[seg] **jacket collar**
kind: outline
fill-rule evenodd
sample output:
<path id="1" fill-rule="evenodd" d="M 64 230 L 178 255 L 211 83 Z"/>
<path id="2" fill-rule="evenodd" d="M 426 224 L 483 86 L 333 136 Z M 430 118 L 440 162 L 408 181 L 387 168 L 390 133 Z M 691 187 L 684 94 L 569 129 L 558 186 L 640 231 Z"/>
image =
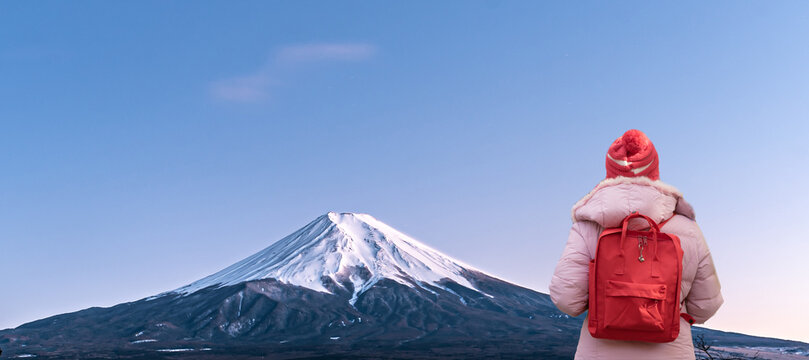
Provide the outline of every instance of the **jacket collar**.
<path id="1" fill-rule="evenodd" d="M 682 193 L 674 187 L 659 180 L 654 180 L 644 177 L 620 177 L 608 178 L 603 180 L 599 183 L 586 195 L 575 204 L 571 211 L 571 218 L 574 223 L 581 220 L 588 220 L 577 217 L 577 211 L 586 205 L 595 196 L 600 192 L 605 191 L 609 191 L 614 187 L 626 184 L 632 184 L 642 186 L 648 186 L 655 189 L 660 193 L 664 195 L 673 197 L 676 201 L 676 203 L 673 210 L 675 214 L 680 214 L 694 220 L 695 218 L 693 207 L 683 199 Z"/>

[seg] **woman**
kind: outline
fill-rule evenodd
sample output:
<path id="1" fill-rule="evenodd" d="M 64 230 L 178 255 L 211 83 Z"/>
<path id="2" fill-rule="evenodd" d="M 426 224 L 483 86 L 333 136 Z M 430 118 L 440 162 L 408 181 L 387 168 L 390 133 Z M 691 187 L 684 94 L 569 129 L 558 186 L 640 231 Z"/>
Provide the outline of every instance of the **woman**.
<path id="1" fill-rule="evenodd" d="M 661 228 L 662 232 L 675 234 L 679 237 L 684 252 L 681 288 L 681 311 L 690 314 L 697 323 L 704 323 L 717 311 L 723 302 L 718 279 L 710 253 L 704 238 L 695 221 L 694 211 L 676 188 L 659 181 L 658 157 L 656 150 L 645 134 L 638 130 L 630 130 L 613 142 L 608 151 L 606 161 L 607 178 L 599 183 L 592 191 L 574 205 L 572 211 L 573 225 L 564 251 L 555 270 L 550 286 L 550 297 L 560 310 L 572 316 L 578 316 L 588 309 L 588 263 L 594 258 L 597 241 L 602 229 L 618 226 L 626 216 L 636 211 L 651 218 L 658 223 L 670 218 Z M 649 343 L 637 341 L 622 341 L 592 338 L 587 328 L 587 320 L 583 323 L 575 359 L 695 359 L 689 322 L 681 318 L 679 336 L 671 343 Z M 641 222 L 629 226 L 643 227 Z"/>

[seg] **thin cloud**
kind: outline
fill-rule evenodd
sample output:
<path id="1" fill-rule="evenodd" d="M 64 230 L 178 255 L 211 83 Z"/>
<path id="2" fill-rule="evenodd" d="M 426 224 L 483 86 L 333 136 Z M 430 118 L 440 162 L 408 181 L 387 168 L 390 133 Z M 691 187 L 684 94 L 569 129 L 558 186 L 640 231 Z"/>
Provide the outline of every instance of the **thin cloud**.
<path id="1" fill-rule="evenodd" d="M 286 46 L 277 50 L 267 63 L 255 72 L 251 74 L 222 79 L 211 83 L 210 92 L 212 97 L 219 100 L 235 102 L 259 102 L 267 99 L 271 96 L 270 88 L 277 83 L 276 78 L 278 65 L 293 65 L 318 62 L 363 61 L 370 59 L 376 52 L 376 47 L 370 44 L 358 43 L 321 43 Z"/>
<path id="2" fill-rule="evenodd" d="M 272 82 L 272 78 L 267 70 L 262 70 L 254 74 L 244 76 L 228 78 L 217 81 L 211 84 L 211 95 L 215 98 L 226 101 L 241 102 L 254 102 L 264 100 L 269 98 L 269 89 Z"/>
<path id="3" fill-rule="evenodd" d="M 327 61 L 359 61 L 368 59 L 373 56 L 376 50 L 374 46 L 367 44 L 309 44 L 305 45 L 288 46 L 281 49 L 277 55 L 278 62 L 304 62 Z"/>

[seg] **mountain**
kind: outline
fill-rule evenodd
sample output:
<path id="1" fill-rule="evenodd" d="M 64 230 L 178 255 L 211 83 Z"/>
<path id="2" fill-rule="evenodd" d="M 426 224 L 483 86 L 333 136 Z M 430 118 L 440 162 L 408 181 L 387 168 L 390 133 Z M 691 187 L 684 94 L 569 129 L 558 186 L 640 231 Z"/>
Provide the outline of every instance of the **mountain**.
<path id="1" fill-rule="evenodd" d="M 0 344 L 6 356 L 17 357 L 103 359 L 115 358 L 138 359 L 183 358 L 196 359 L 391 358 L 416 359 L 519 358 L 568 359 L 574 353 L 582 319 L 560 314 L 547 295 L 501 280 L 447 256 L 366 214 L 332 213 L 325 214 L 263 250 L 216 273 L 182 287 L 147 298 L 106 308 L 93 308 L 31 322 L 14 329 L 0 331 Z M 794 353 L 809 349 L 805 344 L 704 330 L 708 340 L 725 336 L 719 345 L 745 344 L 749 346 L 770 347 Z"/>
<path id="2" fill-rule="evenodd" d="M 431 248 L 366 214 L 338 213 L 331 212 L 316 219 L 304 227 L 267 248 L 219 272 L 176 290 L 172 293 L 189 294 L 211 286 L 233 285 L 254 280 L 275 279 L 283 283 L 300 286 L 320 292 L 333 293 L 336 286 L 353 293 L 349 303 L 353 305 L 361 294 L 381 280 L 388 279 L 409 287 L 421 287 L 425 284 L 438 286 L 447 280 L 471 289 L 478 289 L 463 275 L 476 270 Z"/>

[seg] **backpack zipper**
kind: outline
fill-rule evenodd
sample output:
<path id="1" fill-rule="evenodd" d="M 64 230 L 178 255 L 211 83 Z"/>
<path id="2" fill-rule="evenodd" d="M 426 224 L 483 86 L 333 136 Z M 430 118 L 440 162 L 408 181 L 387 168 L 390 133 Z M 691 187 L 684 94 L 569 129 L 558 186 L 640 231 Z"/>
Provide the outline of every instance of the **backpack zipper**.
<path id="1" fill-rule="evenodd" d="M 638 239 L 639 254 L 640 256 L 638 258 L 639 262 L 643 262 L 646 260 L 643 256 L 643 250 L 644 248 L 647 244 L 647 237 L 645 236 L 639 236 Z"/>

